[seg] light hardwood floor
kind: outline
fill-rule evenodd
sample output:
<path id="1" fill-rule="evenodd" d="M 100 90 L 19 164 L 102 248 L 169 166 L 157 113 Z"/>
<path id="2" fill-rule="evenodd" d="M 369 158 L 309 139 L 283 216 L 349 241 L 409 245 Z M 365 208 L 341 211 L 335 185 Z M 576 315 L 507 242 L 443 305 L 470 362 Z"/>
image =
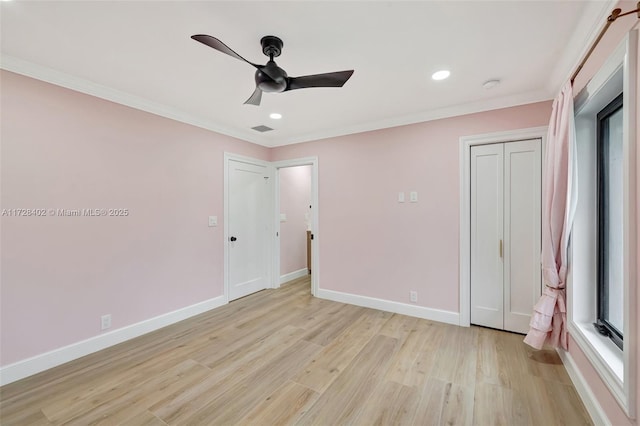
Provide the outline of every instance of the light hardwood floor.
<path id="1" fill-rule="evenodd" d="M 463 328 L 310 297 L 309 278 L 301 278 L 274 290 L 265 290 L 204 314 L 0 388 L 0 421 L 1 425 L 90 424 L 162 425 L 169 424 L 200 425 L 275 425 L 280 424 L 355 425 L 430 424 L 465 425 L 573 425 L 592 424 L 557 355 L 552 350 L 536 352 L 521 342 L 523 336 L 479 327 Z"/>

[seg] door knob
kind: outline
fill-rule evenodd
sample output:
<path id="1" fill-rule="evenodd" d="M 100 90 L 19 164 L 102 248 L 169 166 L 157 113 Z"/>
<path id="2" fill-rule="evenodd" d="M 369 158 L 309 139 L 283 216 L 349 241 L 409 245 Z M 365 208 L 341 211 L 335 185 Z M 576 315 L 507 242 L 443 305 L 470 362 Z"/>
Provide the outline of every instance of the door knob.
<path id="1" fill-rule="evenodd" d="M 238 239 L 234 236 L 232 236 L 231 238 L 230 236 L 230 241 L 233 242 L 237 240 Z"/>

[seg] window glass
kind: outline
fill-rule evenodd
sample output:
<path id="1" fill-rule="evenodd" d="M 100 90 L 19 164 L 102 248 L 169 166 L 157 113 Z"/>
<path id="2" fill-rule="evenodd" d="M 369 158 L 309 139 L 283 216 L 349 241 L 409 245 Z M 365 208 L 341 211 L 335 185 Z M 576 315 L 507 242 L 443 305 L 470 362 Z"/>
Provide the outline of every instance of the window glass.
<path id="1" fill-rule="evenodd" d="M 608 142 L 606 146 L 607 163 L 605 166 L 608 170 L 605 192 L 607 213 L 604 213 L 608 216 L 607 227 L 605 231 L 606 245 L 606 251 L 607 275 L 605 279 L 608 289 L 608 322 L 621 333 L 623 329 L 623 279 L 622 275 L 623 265 L 622 227 L 623 223 L 623 197 L 622 128 L 622 107 L 608 117 Z"/>
<path id="2" fill-rule="evenodd" d="M 597 114 L 598 126 L 598 265 L 598 318 L 596 326 L 601 333 L 610 337 L 622 349 L 624 324 L 623 317 L 623 179 L 623 107 L 621 94 Z"/>

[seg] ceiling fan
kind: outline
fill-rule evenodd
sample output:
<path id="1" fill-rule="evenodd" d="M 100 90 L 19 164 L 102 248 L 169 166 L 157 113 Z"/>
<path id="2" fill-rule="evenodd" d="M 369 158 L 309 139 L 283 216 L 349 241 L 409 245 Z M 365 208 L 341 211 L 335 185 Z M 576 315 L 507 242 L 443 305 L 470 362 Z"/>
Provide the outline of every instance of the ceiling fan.
<path id="1" fill-rule="evenodd" d="M 256 68 L 255 76 L 256 88 L 250 98 L 243 104 L 260 105 L 262 92 L 283 92 L 298 89 L 316 87 L 342 87 L 349 79 L 354 71 L 350 70 L 297 77 L 289 77 L 285 71 L 277 65 L 273 59 L 281 54 L 283 43 L 281 39 L 275 36 L 266 36 L 261 39 L 263 53 L 270 58 L 266 65 L 260 65 L 250 62 L 239 55 L 217 38 L 207 35 L 193 35 L 191 38 L 212 48 L 249 64 Z"/>

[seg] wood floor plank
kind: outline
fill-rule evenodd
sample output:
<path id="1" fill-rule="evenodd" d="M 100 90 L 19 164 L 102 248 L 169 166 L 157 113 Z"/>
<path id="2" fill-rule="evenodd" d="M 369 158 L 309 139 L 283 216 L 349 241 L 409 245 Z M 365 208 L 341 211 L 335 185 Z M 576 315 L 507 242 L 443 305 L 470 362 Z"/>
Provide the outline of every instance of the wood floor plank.
<path id="1" fill-rule="evenodd" d="M 279 357 L 261 365 L 253 374 L 249 375 L 235 385 L 228 388 L 215 399 L 192 415 L 183 421 L 188 424 L 234 424 L 248 414 L 252 407 L 261 402 L 264 397 L 264 389 L 257 387 L 255 383 L 268 383 L 270 387 L 277 388 L 288 381 L 295 372 L 304 365 L 321 350 L 322 346 L 300 339 Z"/>
<path id="2" fill-rule="evenodd" d="M 440 346 L 444 327 L 430 321 L 418 321 L 407 335 L 399 350 L 394 356 L 385 379 L 392 381 L 408 386 L 413 386 L 422 387 L 430 374 L 433 367 Z"/>
<path id="3" fill-rule="evenodd" d="M 309 276 L 282 285 L 280 289 L 261 291 L 211 311 L 0 388 L 0 424 L 6 426 L 75 424 L 142 425 L 274 425 L 278 424 L 361 425 L 410 425 L 473 424 L 481 426 L 497 424 L 522 425 L 593 424 L 555 350 L 535 351 L 522 342 L 522 336 L 478 327 L 463 328 L 311 297 Z"/>
<path id="4" fill-rule="evenodd" d="M 249 414 L 239 421 L 236 425 L 272 425 L 295 424 L 300 417 L 304 415 L 309 408 L 318 398 L 319 394 L 311 389 L 292 381 L 288 381 L 256 406 Z"/>
<path id="5" fill-rule="evenodd" d="M 369 310 L 365 312 L 330 344 L 325 347 L 318 355 L 295 376 L 293 380 L 318 392 L 324 392 L 337 376 L 341 374 L 372 337 L 376 334 L 392 315 L 387 312 Z"/>
<path id="6" fill-rule="evenodd" d="M 509 363 L 505 358 L 506 349 L 501 334 L 505 333 L 491 329 L 478 329 L 478 350 L 476 374 L 476 382 L 483 383 L 493 384 L 505 387 L 511 387 L 511 380 L 515 378 L 508 373 Z M 519 378 L 523 371 L 519 371 Z"/>
<path id="7" fill-rule="evenodd" d="M 415 415 L 417 408 L 417 403 L 420 395 L 418 390 L 413 387 L 403 385 L 392 381 L 383 380 L 378 385 L 353 423 L 365 425 L 402 425 L 411 424 Z"/>
<path id="8" fill-rule="evenodd" d="M 129 394 L 129 392 L 148 380 L 167 370 L 167 360 L 160 357 L 152 357 L 146 361 L 118 374 L 113 374 L 91 383 L 87 386 L 76 386 L 62 394 L 64 397 L 51 398 L 51 403 L 45 404 L 42 409 L 50 420 L 59 421 L 67 418 L 68 413 L 78 413 L 84 410 L 89 406 L 95 406 L 103 404 Z M 179 356 L 175 357 L 178 360 L 183 359 Z"/>
<path id="9" fill-rule="evenodd" d="M 261 351 L 241 354 L 238 358 L 228 358 L 222 363 L 211 371 L 204 379 L 190 388 L 180 392 L 167 394 L 164 399 L 149 407 L 150 411 L 167 423 L 179 423 L 192 416 L 196 412 L 216 399 L 219 395 L 243 380 L 247 376 L 260 369 L 265 362 L 276 359 L 298 341 L 303 334 L 303 330 L 288 325 L 261 342 Z"/>
<path id="10" fill-rule="evenodd" d="M 125 424 L 129 425 L 142 426 L 167 426 L 167 424 L 148 411 L 144 411 L 133 417 L 126 420 Z"/>
<path id="11" fill-rule="evenodd" d="M 332 383 L 305 415 L 300 420 L 300 424 L 312 424 L 319 425 L 347 423 L 359 414 L 378 382 L 382 380 L 382 376 L 393 354 L 397 348 L 397 339 L 381 335 L 377 335 L 372 338 L 340 376 Z"/>
<path id="12" fill-rule="evenodd" d="M 407 336 L 410 334 L 414 326 L 419 320 L 418 318 L 397 314 L 393 314 L 389 321 L 384 326 L 380 332 L 380 334 L 395 338 L 402 344 Z"/>
<path id="13" fill-rule="evenodd" d="M 162 398 L 163 392 L 171 392 L 188 387 L 206 375 L 209 369 L 192 360 L 186 360 L 163 372 L 150 378 L 145 382 L 131 389 L 125 394 L 119 395 L 116 399 L 92 400 L 87 405 L 64 412 L 64 416 L 55 419 L 56 423 L 63 423 L 71 425 L 108 425 L 121 424 L 126 420 L 139 414 L 152 404 Z"/>
<path id="14" fill-rule="evenodd" d="M 445 387 L 445 391 L 440 419 L 442 424 L 451 425 L 471 425 L 473 421 L 474 395 L 475 386 L 466 386 L 455 383 L 448 383 Z"/>
<path id="15" fill-rule="evenodd" d="M 49 421 L 41 410 L 32 409 L 30 410 L 23 410 L 7 412 L 3 411 L 0 411 L 0 424 L 8 426 L 11 425 L 20 425 L 47 426 L 53 424 Z"/>
<path id="16" fill-rule="evenodd" d="M 437 353 L 433 367 L 433 372 L 432 377 L 443 381 L 471 387 L 475 384 L 476 378 L 477 352 L 478 332 L 477 328 L 467 328 L 448 325 L 443 329 L 444 337 L 440 346 L 437 349 Z"/>
<path id="17" fill-rule="evenodd" d="M 438 425 L 442 424 L 441 419 L 445 397 L 447 389 L 450 384 L 446 382 L 431 378 L 428 378 L 420 390 L 420 398 L 412 423 L 418 425 Z"/>
<path id="18" fill-rule="evenodd" d="M 527 406 L 520 394 L 519 391 L 493 384 L 485 383 L 477 383 L 475 390 L 475 397 L 473 417 L 473 423 L 476 425 L 485 425 L 508 426 L 515 424 L 523 426 L 531 425 Z"/>
<path id="19" fill-rule="evenodd" d="M 358 319 L 367 309 L 351 305 L 342 305 L 337 309 L 327 312 L 321 324 L 309 331 L 304 337 L 304 339 L 322 346 L 325 346 L 339 335 L 352 323 Z"/>

